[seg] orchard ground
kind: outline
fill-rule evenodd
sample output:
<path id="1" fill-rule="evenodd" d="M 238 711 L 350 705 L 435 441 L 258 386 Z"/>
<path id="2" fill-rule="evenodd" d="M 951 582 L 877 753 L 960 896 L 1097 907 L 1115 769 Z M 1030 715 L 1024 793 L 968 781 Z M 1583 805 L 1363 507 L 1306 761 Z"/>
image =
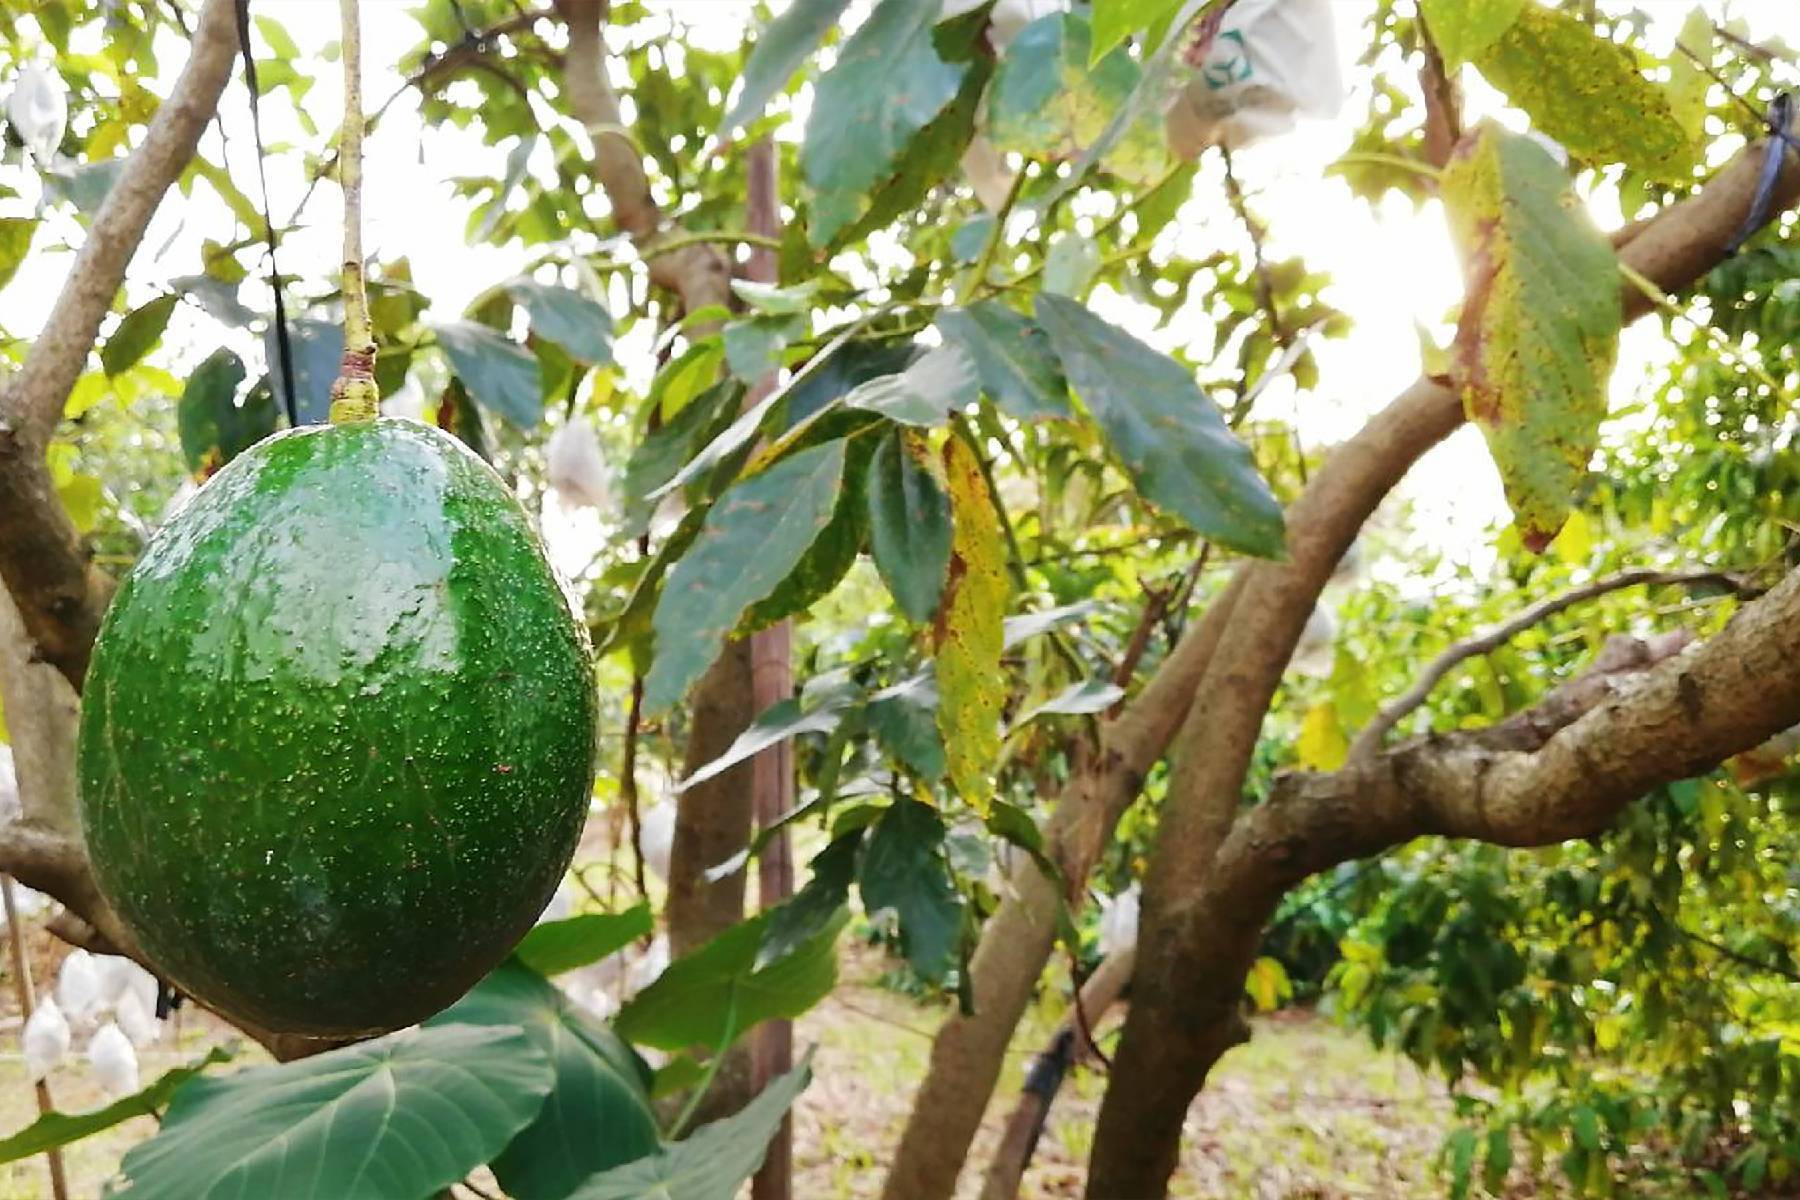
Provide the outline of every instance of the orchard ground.
<path id="1" fill-rule="evenodd" d="M 1432 1163 L 1454 1119 L 1452 1098 L 1439 1083 L 1315 1012 L 1292 1010 L 1256 1020 L 1253 1041 L 1233 1053 L 1191 1112 L 1176 1196 L 1257 1200 L 1440 1200 L 1447 1192 Z M 879 950 L 848 936 L 843 943 L 839 988 L 797 1022 L 796 1045 L 818 1045 L 816 1078 L 796 1108 L 796 1196 L 812 1200 L 859 1200 L 879 1194 L 886 1148 L 894 1145 L 929 1053 L 929 1038 L 947 1009 L 912 1000 L 879 982 L 894 964 Z M 1077 1070 L 1060 1094 L 1021 1193 L 1036 1200 L 1078 1196 L 1104 1080 L 1098 1069 Z M 1042 1046 L 1061 1015 L 1061 997 L 1047 994 L 1021 1028 L 971 1162 L 987 1163 L 1031 1053 Z M 0 1133 L 16 1132 L 36 1116 L 18 1047 L 19 1014 L 9 965 L 0 986 Z M 155 1132 L 151 1118 L 140 1118 L 64 1150 L 72 1197 L 94 1200 L 126 1149 Z M 165 1027 L 162 1041 L 139 1053 L 144 1082 L 235 1038 L 229 1026 L 190 1007 Z M 35 1157 L 0 1167 L 0 1200 L 38 1200 L 49 1195 L 44 1159 Z M 107 1100 L 78 1060 L 51 1076 L 56 1103 L 67 1112 L 98 1106 Z M 67 948 L 36 924 L 28 932 L 34 982 L 45 988 Z M 1556 1190 L 1515 1175 L 1510 1197 L 1557 1195 Z M 260 1049 L 240 1039 L 234 1067 L 267 1060 Z M 980 1172 L 969 1170 L 958 1197 L 976 1196 Z"/>

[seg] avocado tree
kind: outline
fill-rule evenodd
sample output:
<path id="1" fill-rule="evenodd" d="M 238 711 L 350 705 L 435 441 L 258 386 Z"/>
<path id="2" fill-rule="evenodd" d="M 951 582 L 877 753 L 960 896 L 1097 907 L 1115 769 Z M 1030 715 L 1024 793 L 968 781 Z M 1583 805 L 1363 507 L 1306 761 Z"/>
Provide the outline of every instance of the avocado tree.
<path id="1" fill-rule="evenodd" d="M 477 986 L 419 1028 L 339 1048 L 291 1020 L 245 1025 L 289 1065 L 160 1081 L 113 1118 L 168 1106 L 163 1132 L 126 1158 L 131 1194 L 286 1193 L 423 1197 L 483 1165 L 515 1196 L 733 1196 L 806 1080 L 770 1033 L 828 991 L 847 904 L 896 915 L 894 946 L 923 984 L 953 998 L 885 1183 L 893 1200 L 952 1195 L 1016 1029 L 1064 942 L 1079 960 L 1089 884 L 1143 877 L 1141 938 L 1099 976 L 1130 984 L 1086 1185 L 1093 1198 L 1165 1194 L 1189 1103 L 1299 961 L 1285 937 L 1329 896 L 1352 899 L 1313 981 L 1377 1038 L 1497 1089 L 1445 1149 L 1453 1188 L 1504 1179 L 1520 1135 L 1578 1186 L 1604 1192 L 1640 1141 L 1664 1162 L 1754 1186 L 1799 1160 L 1788 1007 L 1705 978 L 1708 962 L 1792 972 L 1759 912 L 1787 883 L 1769 857 L 1788 829 L 1782 732 L 1800 723 L 1788 406 L 1800 381 L 1794 277 L 1800 159 L 1785 98 L 1794 61 L 1701 5 L 1670 47 L 1628 3 L 1371 2 L 1357 87 L 1369 117 L 1331 170 L 1371 203 L 1397 193 L 1442 210 L 1464 273 L 1449 347 L 1421 338 L 1419 378 L 1328 450 L 1309 427 L 1323 341 L 1355 335 L 1326 278 L 1279 252 L 1239 146 L 1255 132 L 1207 99 L 1260 61 L 1229 0 L 1105 0 L 1066 5 L 804 0 L 746 16 L 741 46 L 646 3 L 426 0 L 414 45 L 368 48 L 398 73 L 419 125 L 478 138 L 495 169 L 455 178 L 469 238 L 509 264 L 461 314 L 440 313 L 378 244 L 366 263 L 377 389 L 406 395 L 534 502 L 559 478 L 552 439 L 585 428 L 622 458 L 617 509 L 579 588 L 597 653 L 601 799 L 640 825 L 640 773 L 666 762 L 679 792 L 664 918 L 676 961 L 608 1022 L 548 982 L 648 934 L 646 906 L 543 924 Z M 178 476 L 209 477 L 281 425 L 324 421 L 345 346 L 337 268 L 273 253 L 358 160 L 307 101 L 326 65 L 252 5 L 122 3 L 102 13 L 48 0 L 0 17 L 8 74 L 39 78 L 67 119 L 14 113 L 0 199 L 0 281 L 60 239 L 79 249 L 40 329 L 0 342 L 0 689 L 23 807 L 0 837 L 0 869 L 62 901 L 61 937 L 159 962 L 155 944 L 101 894 L 76 815 L 75 728 L 97 629 Z M 1489 571 L 1430 562 L 1388 500 L 1418 461 L 1468 422 L 1479 427 L 1513 515 Z M 266 107 L 281 93 L 310 142 L 255 150 L 312 183 L 291 218 L 205 137 L 246 48 Z M 171 188 L 232 222 L 177 269 L 139 251 Z M 792 898 L 775 882 L 746 917 L 747 863 L 777 862 L 797 837 L 813 856 Z M 1669 335 L 1636 379 L 1612 379 L 1624 327 L 1656 313 Z M 1595 1066 L 1655 1052 L 1670 1084 L 1659 1107 Z M 1319 673 L 1290 669 L 1325 597 L 1344 627 Z M 103 1125 L 55 1116 L 5 1145 L 27 1154 Z M 375 1077 L 392 1081 L 394 1122 L 361 1119 Z M 1328 595 L 1354 546 L 1382 570 Z M 472 1136 L 425 1153 L 417 1130 L 455 1122 Z M 1017 1164 L 994 1163 L 987 1194 L 1010 1196 Z M 177 311 L 208 351 L 183 361 Z"/>

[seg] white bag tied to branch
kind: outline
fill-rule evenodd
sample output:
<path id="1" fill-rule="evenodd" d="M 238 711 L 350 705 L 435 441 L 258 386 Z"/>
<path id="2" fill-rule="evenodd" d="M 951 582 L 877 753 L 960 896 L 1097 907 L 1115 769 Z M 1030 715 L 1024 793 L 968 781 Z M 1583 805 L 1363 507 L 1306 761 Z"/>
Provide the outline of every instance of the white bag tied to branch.
<path id="1" fill-rule="evenodd" d="M 991 212 L 998 212 L 1012 188 L 1014 175 L 1002 155 L 987 138 L 978 134 L 973 138 L 962 159 L 961 167 L 978 199 Z M 1038 18 L 1069 9 L 1069 0 L 997 0 L 990 13 L 987 39 L 997 58 L 1002 56 L 1024 28 Z M 972 11 L 987 0 L 943 0 L 941 19 L 948 20 Z"/>
<path id="2" fill-rule="evenodd" d="M 584 506 L 604 510 L 610 507 L 612 500 L 612 480 L 594 427 L 586 418 L 571 418 L 551 436 L 546 450 L 548 482 L 568 506 L 576 507 Z"/>
<path id="3" fill-rule="evenodd" d="M 1212 30 L 1204 19 L 1186 33 L 1193 44 L 1183 48 L 1183 70 L 1188 77 L 1166 115 L 1169 147 L 1176 155 L 1190 160 L 1215 143 L 1234 150 L 1291 130 L 1299 117 L 1328 118 L 1341 109 L 1344 93 L 1330 0 L 1235 0 Z"/>
<path id="4" fill-rule="evenodd" d="M 28 65 L 19 72 L 7 102 L 6 114 L 9 122 L 21 141 L 40 165 L 48 165 L 59 148 L 67 126 L 67 101 L 62 80 L 54 71 L 40 65 Z"/>

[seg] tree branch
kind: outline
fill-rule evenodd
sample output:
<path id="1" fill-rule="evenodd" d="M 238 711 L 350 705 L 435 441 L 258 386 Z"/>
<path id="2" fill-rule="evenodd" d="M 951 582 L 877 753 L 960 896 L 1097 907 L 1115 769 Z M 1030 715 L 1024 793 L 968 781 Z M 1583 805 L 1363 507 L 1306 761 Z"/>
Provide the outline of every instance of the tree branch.
<path id="1" fill-rule="evenodd" d="M 1470 658 L 1490 653 L 1522 632 L 1571 607 L 1604 594 L 1639 585 L 1652 586 L 1710 583 L 1721 584 L 1740 596 L 1756 594 L 1733 575 L 1717 570 L 1672 571 L 1636 569 L 1601 578 L 1532 604 L 1503 623 L 1449 647 L 1423 671 L 1413 686 L 1381 711 L 1357 736 L 1347 756 L 1356 761 L 1377 753 L 1389 732 L 1403 719 L 1425 702 L 1436 685 L 1455 667 Z"/>
<path id="2" fill-rule="evenodd" d="M 90 228 L 43 327 L 18 374 L 0 392 L 0 578 L 16 600 L 28 634 L 40 654 L 79 688 L 112 582 L 89 562 L 86 548 L 59 500 L 44 457 L 68 396 L 79 376 L 150 220 L 167 189 L 185 169 L 229 79 L 238 48 L 233 0 L 208 0 L 198 20 L 186 66 L 150 124 L 143 144 L 129 157 Z"/>

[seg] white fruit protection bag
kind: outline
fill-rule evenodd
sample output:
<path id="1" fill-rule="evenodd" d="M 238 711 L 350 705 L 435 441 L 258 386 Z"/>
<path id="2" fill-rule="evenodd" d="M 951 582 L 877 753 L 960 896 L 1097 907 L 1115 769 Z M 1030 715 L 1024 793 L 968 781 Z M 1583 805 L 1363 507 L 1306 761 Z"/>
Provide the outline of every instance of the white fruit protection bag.
<path id="1" fill-rule="evenodd" d="M 1215 143 L 1234 150 L 1292 130 L 1298 118 L 1330 118 L 1340 110 L 1345 94 L 1330 0 L 1236 0 L 1219 19 L 1214 31 L 1202 20 L 1185 34 L 1192 44 L 1182 48 L 1176 72 L 1185 79 L 1166 115 L 1169 148 L 1179 157 L 1191 160 Z"/>

